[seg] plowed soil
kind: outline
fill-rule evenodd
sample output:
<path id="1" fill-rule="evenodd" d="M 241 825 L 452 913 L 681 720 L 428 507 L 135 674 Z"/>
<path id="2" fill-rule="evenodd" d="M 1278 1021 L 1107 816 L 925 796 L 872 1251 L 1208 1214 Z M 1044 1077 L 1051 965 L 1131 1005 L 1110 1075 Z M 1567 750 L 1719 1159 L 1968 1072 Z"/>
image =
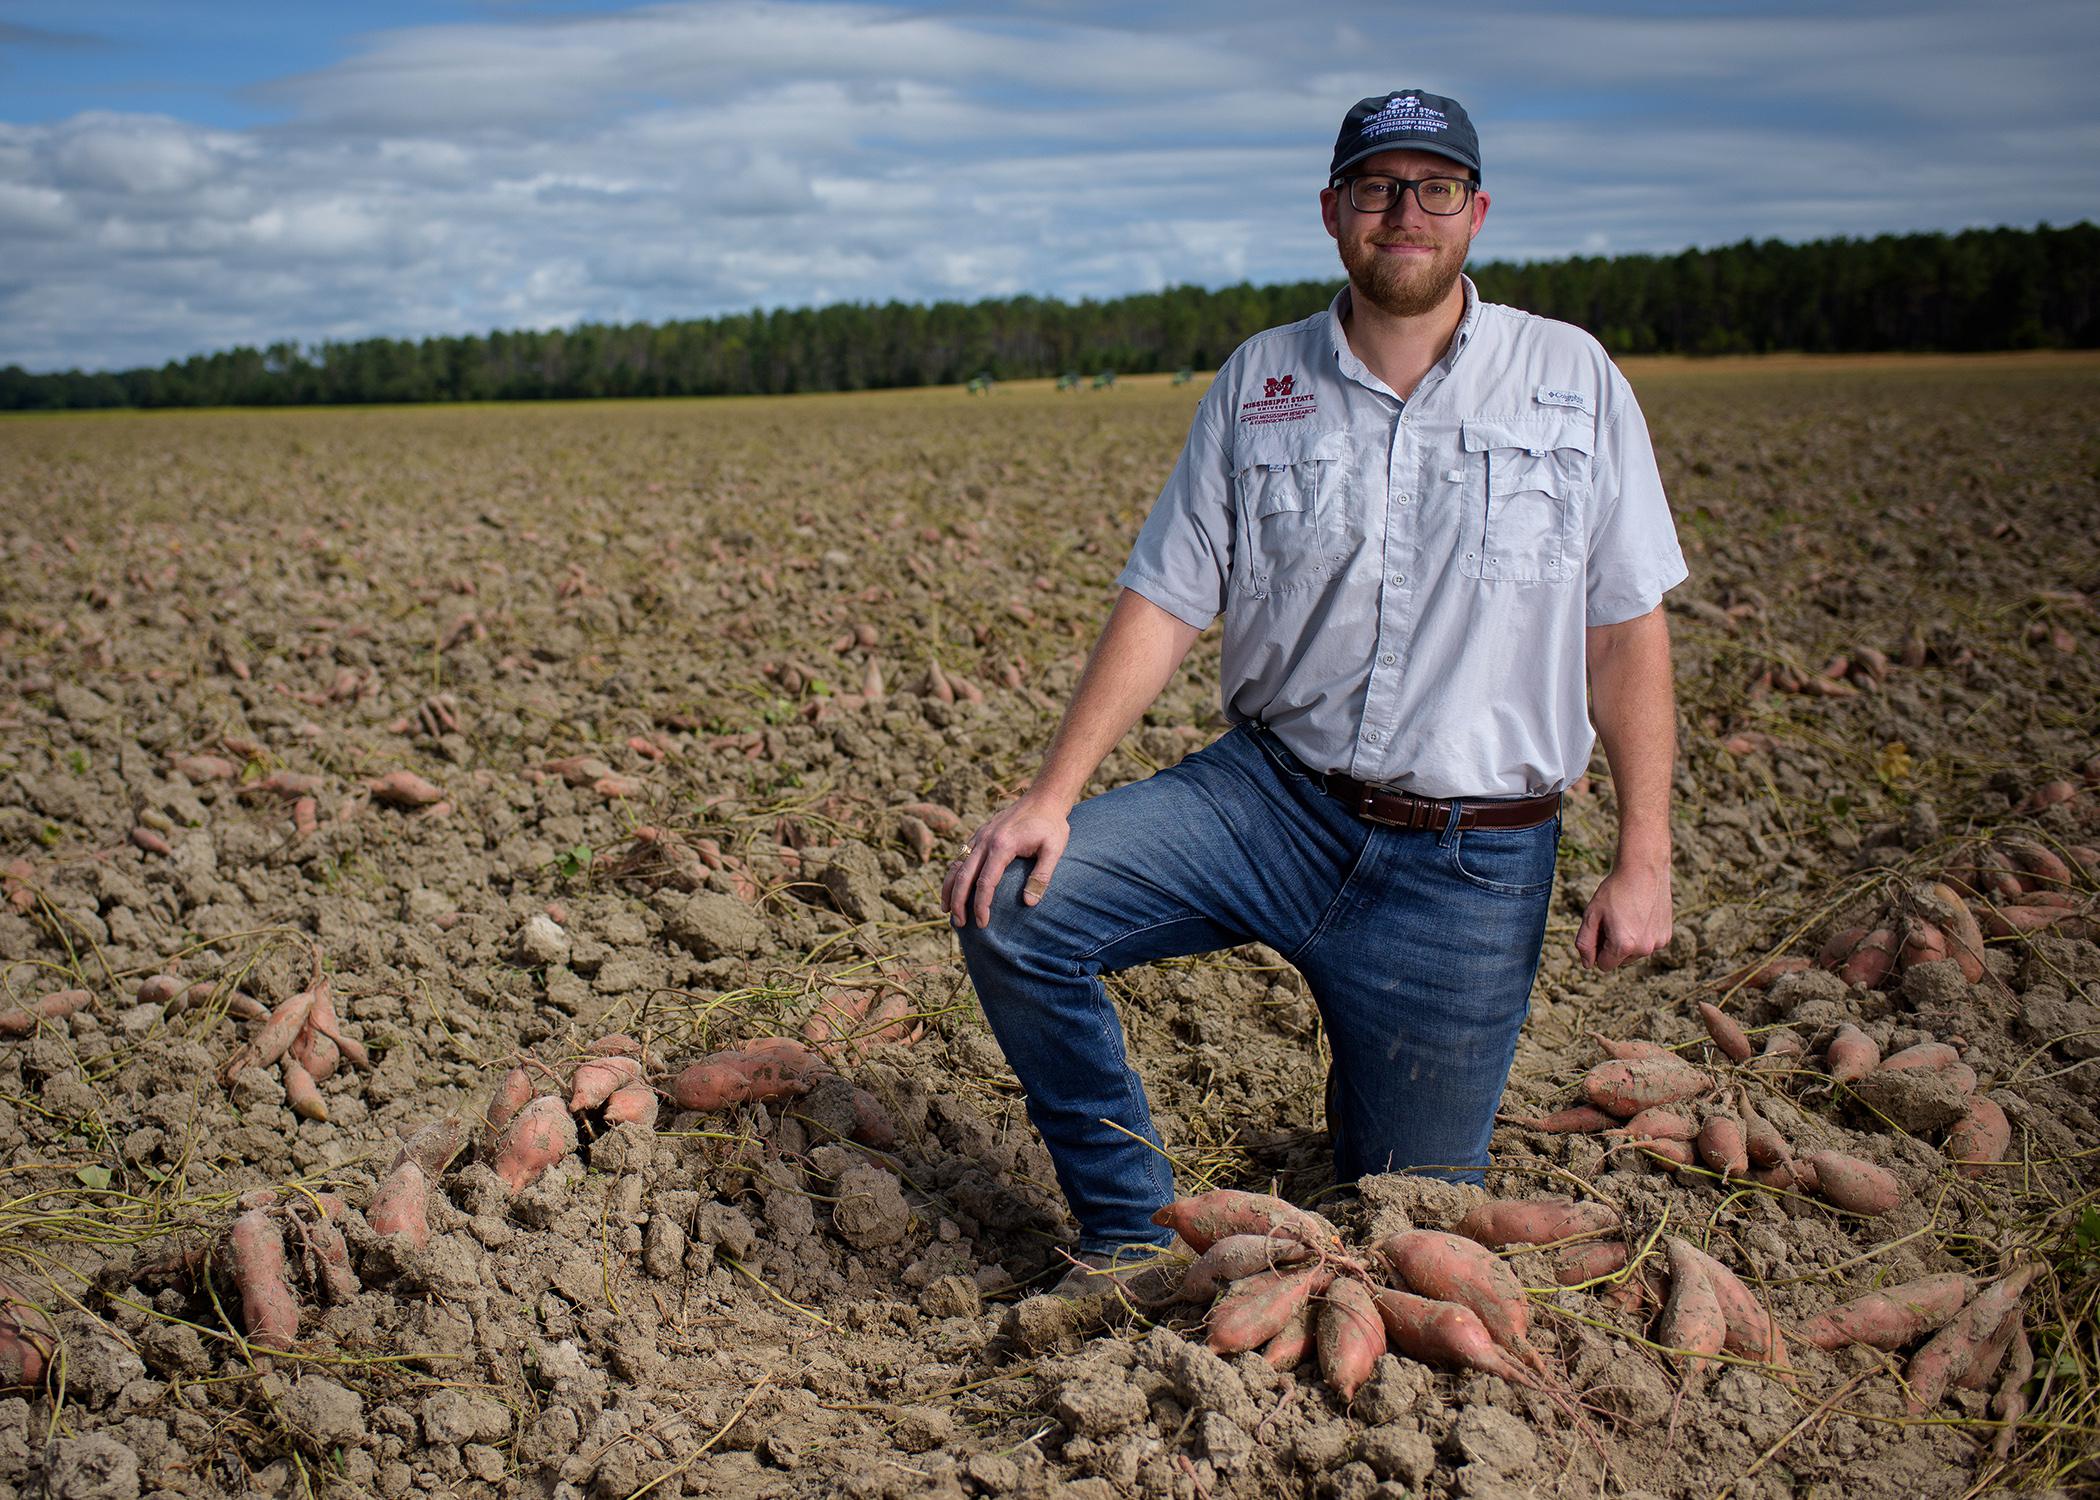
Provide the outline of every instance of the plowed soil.
<path id="1" fill-rule="evenodd" d="M 83 1006 L 0 1039 L 0 1272 L 27 1332 L 0 1340 L 50 1367 L 0 1400 L 0 1494 L 712 1496 L 1954 1496 L 2010 1484 L 2094 1487 L 2100 963 L 2089 847 L 2100 842 L 2100 361 L 1998 360 L 1636 368 L 1693 577 L 1669 599 L 1680 695 L 1676 936 L 1662 956 L 1611 976 L 1580 971 L 1571 940 L 1615 830 L 1603 761 L 1572 803 L 1548 952 L 1505 1111 L 1524 1117 L 1573 1102 L 1602 1035 L 1677 1046 L 1806 1152 L 1842 1149 L 1896 1175 L 1902 1201 L 1876 1217 L 1698 1169 L 1675 1172 L 1612 1137 L 1499 1130 L 1493 1192 L 1610 1202 L 1635 1250 L 1681 1234 L 1732 1267 L 1788 1327 L 1877 1283 L 2037 1267 L 2023 1315 L 2037 1369 L 2004 1459 L 1990 1382 L 1907 1417 L 1903 1353 L 1790 1346 L 1790 1370 L 1743 1358 L 1695 1370 L 1659 1336 L 1654 1302 L 1557 1286 L 1544 1256 L 1517 1254 L 1549 1390 L 1387 1357 L 1353 1402 L 1251 1355 L 1211 1356 L 1195 1306 L 1130 1315 L 1036 1296 L 1063 1273 L 1070 1228 L 1014 1081 L 983 1024 L 934 897 L 961 838 L 1026 783 L 1110 601 L 1109 585 L 1183 437 L 1198 385 L 532 407 L 16 418 L 0 423 L 0 1009 L 77 988 Z M 1449 1226 L 1477 1193 L 1392 1177 L 1337 1195 L 1326 1180 L 1317 1015 L 1292 971 L 1258 947 L 1121 975 L 1112 984 L 1184 1188 L 1255 1187 L 1319 1206 L 1358 1248 L 1397 1228 Z M 805 1028 L 821 1007 L 850 1039 L 801 1095 L 621 1124 L 578 1110 L 579 1147 L 514 1196 L 477 1140 L 494 1085 L 513 1066 L 552 1093 L 601 1037 L 634 1038 L 654 1084 L 703 1053 Z M 2043 848 L 2066 861 L 2049 925 L 1987 942 L 1978 977 L 1925 950 L 1870 986 L 1815 966 L 1754 988 L 1741 971 L 1887 919 L 1900 945 L 1922 881 L 1978 872 L 1981 849 Z M 283 1067 L 223 1065 L 319 976 L 368 1068 L 341 1061 L 296 1114 Z M 1170 763 L 1219 734 L 1215 635 L 1098 775 L 1101 790 Z M 431 1181 L 426 1245 L 375 1232 L 363 1216 L 405 1137 L 456 1116 L 468 1143 Z M 1972 1078 L 1934 1088 L 1834 1086 L 1821 1049 L 1849 1021 L 1889 1051 L 1951 1038 Z M 227 1231 L 247 1213 L 284 1244 L 297 1331 L 256 1337 Z M 1947 1153 L 1949 1118 L 1981 1093 L 2012 1123 L 2005 1156 L 1965 1175 Z M 1708 1047 L 1695 1003 L 1716 1000 L 1772 1059 L 1737 1068 Z M 339 1195 L 351 1282 L 329 1288 L 317 1194 Z M 434 805 L 388 801 L 394 771 L 427 780 Z"/>

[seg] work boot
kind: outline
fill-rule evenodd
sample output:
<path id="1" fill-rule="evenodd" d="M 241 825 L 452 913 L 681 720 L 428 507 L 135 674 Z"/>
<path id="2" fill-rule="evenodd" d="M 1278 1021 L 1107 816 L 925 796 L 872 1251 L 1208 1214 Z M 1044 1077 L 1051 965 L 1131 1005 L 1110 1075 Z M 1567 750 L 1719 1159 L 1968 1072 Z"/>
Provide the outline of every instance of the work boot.
<path id="1" fill-rule="evenodd" d="M 1081 1304 L 1099 1301 L 1142 1311 L 1160 1306 L 1170 1301 L 1188 1264 L 1185 1255 L 1173 1254 L 1175 1247 L 1130 1246 L 1113 1256 L 1096 1252 L 1076 1257 L 1069 1271 L 1046 1295 Z"/>

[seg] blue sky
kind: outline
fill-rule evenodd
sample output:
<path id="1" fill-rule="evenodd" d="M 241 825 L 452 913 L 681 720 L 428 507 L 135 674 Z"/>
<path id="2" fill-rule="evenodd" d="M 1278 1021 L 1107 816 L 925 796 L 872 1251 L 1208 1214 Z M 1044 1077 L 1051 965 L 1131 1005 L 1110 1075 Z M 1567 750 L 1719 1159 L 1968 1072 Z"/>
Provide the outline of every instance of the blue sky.
<path id="1" fill-rule="evenodd" d="M 427 0 L 324 6 L 293 0 L 0 0 L 0 365 L 121 368 L 233 345 L 701 316 L 759 306 L 1039 293 L 1069 297 L 1338 274 L 1314 201 L 1340 116 L 1357 97 L 1410 85 L 1457 96 L 1478 122 L 1493 205 L 1475 257 L 1513 259 L 2100 216 L 2100 8 L 2090 0 L 1925 0 L 1912 4 L 1481 3 L 1438 7 L 1308 0 L 921 4 L 847 0 L 687 0 L 647 5 L 519 0 Z"/>

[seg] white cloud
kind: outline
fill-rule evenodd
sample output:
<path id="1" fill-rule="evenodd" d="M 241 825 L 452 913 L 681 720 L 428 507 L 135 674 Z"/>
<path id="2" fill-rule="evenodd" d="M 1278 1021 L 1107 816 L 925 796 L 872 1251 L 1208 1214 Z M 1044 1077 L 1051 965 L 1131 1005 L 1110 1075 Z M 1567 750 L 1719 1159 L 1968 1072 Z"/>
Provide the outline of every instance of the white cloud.
<path id="1" fill-rule="evenodd" d="M 1018 4 L 948 13 L 887 1 L 699 0 L 574 19 L 523 13 L 376 35 L 338 65 L 266 85 L 282 121 L 238 132 L 103 110 L 53 124 L 0 124 L 0 360 L 39 368 L 141 364 L 237 343 L 696 316 L 760 305 L 1038 293 L 1102 297 L 1174 283 L 1334 276 L 1313 199 L 1340 114 L 1356 97 L 1405 82 L 1457 94 L 1480 122 L 1495 202 L 1480 254 L 1514 258 L 2087 216 L 2100 122 L 2085 82 L 2100 60 L 2100 37 L 2069 4 L 1909 6 L 1901 20 L 1856 8 L 1661 16 L 1502 3 L 1438 12 L 1300 0 L 1286 11 L 1244 0 L 1158 10 Z"/>

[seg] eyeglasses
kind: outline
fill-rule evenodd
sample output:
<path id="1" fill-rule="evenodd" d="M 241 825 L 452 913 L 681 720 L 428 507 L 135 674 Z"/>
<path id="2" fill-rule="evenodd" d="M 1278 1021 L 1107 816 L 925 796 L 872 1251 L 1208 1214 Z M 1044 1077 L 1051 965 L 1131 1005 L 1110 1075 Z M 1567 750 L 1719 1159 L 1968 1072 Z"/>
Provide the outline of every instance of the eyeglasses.
<path id="1" fill-rule="evenodd" d="M 1474 184 L 1467 180 L 1450 177 L 1434 177 L 1412 180 L 1376 175 L 1365 175 L 1343 179 L 1341 185 L 1346 187 L 1348 201 L 1356 211 L 1369 214 L 1386 214 L 1399 206 L 1406 191 L 1412 190 L 1423 212 L 1435 216 L 1457 215 L 1466 207 Z"/>

